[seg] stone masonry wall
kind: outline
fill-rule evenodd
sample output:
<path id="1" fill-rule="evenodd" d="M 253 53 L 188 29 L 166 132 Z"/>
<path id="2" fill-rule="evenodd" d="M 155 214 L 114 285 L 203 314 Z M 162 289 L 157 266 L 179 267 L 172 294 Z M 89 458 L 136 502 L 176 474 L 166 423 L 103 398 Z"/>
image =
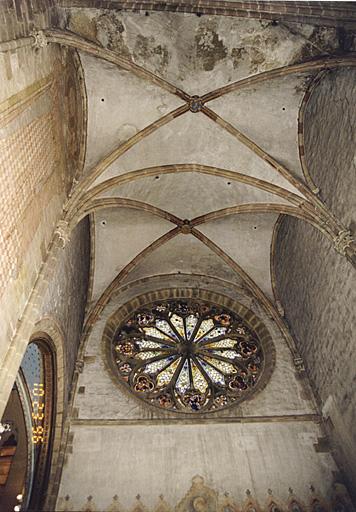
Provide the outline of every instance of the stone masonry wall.
<path id="1" fill-rule="evenodd" d="M 54 277 L 49 285 L 46 296 L 44 298 L 41 317 L 49 316 L 56 319 L 65 335 L 65 342 L 67 399 L 70 391 L 72 378 L 74 369 L 84 316 L 87 297 L 89 274 L 90 245 L 89 236 L 89 223 L 87 217 L 73 230 L 70 243 L 66 245 L 60 257 Z"/>
<path id="2" fill-rule="evenodd" d="M 356 95 L 356 70 L 352 68 L 345 68 L 337 71 L 329 72 L 324 75 L 308 103 L 305 118 L 305 149 L 308 168 L 313 178 L 320 190 L 321 197 L 334 214 L 348 227 L 354 231 L 356 226 L 356 212 L 355 189 L 356 182 L 355 151 L 356 127 L 356 111 L 355 107 Z"/>
<path id="3" fill-rule="evenodd" d="M 356 490 L 356 384 L 355 369 L 356 345 L 355 329 L 356 321 L 356 271 L 347 260 L 336 252 L 326 238 L 312 228 L 295 219 L 285 218 L 278 233 L 276 261 L 277 291 L 286 312 L 286 317 L 295 336 L 298 347 L 305 361 L 310 379 L 319 398 L 338 463 L 354 494 Z M 355 192 L 356 176 L 354 164 L 355 116 L 355 71 L 344 70 L 329 74 L 322 80 L 308 104 L 305 123 L 306 153 L 307 161 L 312 177 L 321 191 L 321 197 L 329 207 L 346 225 L 354 228 L 356 216 Z"/>
<path id="4" fill-rule="evenodd" d="M 57 15 L 56 0 L 30 0 L 26 1 L 20 0 L 2 0 L 0 8 L 0 41 L 6 41 L 17 38 L 28 36 L 31 31 L 56 25 L 58 20 Z"/>
<path id="5" fill-rule="evenodd" d="M 311 485 L 319 496 L 329 500 L 336 467 L 329 451 L 318 449 L 318 441 L 322 434 L 308 388 L 297 376 L 290 351 L 276 325 L 244 290 L 222 280 L 192 275 L 169 275 L 153 277 L 130 283 L 118 290 L 93 327 L 84 352 L 84 368 L 79 377 L 56 510 L 61 511 L 96 510 L 100 511 L 131 510 L 156 512 L 193 511 L 197 496 L 204 497 L 209 505 L 204 509 L 213 512 L 247 510 L 246 500 L 250 498 L 257 501 L 255 510 L 268 510 L 268 495 L 272 493 L 281 510 L 287 510 L 291 487 L 295 498 L 306 504 L 312 501 Z M 120 386 L 106 362 L 105 350 L 107 341 L 103 335 L 107 322 L 119 307 L 149 291 L 162 291 L 168 288 L 182 290 L 187 287 L 200 292 L 202 298 L 218 293 L 237 301 L 253 311 L 267 327 L 276 349 L 276 366 L 265 388 L 237 406 L 221 411 L 192 416 L 155 409 L 139 400 Z M 204 480 L 209 489 L 194 488 L 197 477 Z M 185 502 L 184 495 L 191 498 Z M 192 481 L 194 486 L 188 491 Z"/>
<path id="6" fill-rule="evenodd" d="M 31 46 L 0 53 L 0 193 L 1 197 L 0 216 L 0 369 L 19 325 L 47 252 L 56 225 L 60 217 L 74 177 L 79 173 L 83 110 L 80 100 L 81 91 L 77 72 L 78 60 L 74 52 L 64 50 L 55 44 L 36 49 Z M 61 327 L 65 341 L 66 381 L 69 385 L 73 371 L 85 307 L 89 262 L 89 234 L 87 222 L 82 222 L 72 235 L 72 239 L 59 258 L 58 267 L 43 299 L 43 307 L 36 310 L 34 321 L 48 316 Z M 55 26 L 57 22 L 55 2 L 51 0 L 11 1 L 3 0 L 0 4 L 0 42 L 27 36 L 34 30 Z M 28 340 L 33 332 L 27 332 Z M 4 405 L 1 399 L 0 408 Z"/>

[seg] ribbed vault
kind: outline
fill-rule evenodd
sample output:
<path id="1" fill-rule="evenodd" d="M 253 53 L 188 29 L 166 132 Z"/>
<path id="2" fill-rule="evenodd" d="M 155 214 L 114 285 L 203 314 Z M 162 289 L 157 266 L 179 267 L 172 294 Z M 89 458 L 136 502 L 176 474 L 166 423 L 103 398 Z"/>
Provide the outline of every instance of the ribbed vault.
<path id="1" fill-rule="evenodd" d="M 273 61 L 267 53 L 255 67 L 246 70 L 244 59 L 233 65 L 228 59 L 213 63 L 218 73 L 213 76 L 203 54 L 190 54 L 192 37 L 188 36 L 177 45 L 167 44 L 167 26 L 161 26 L 158 15 L 144 21 L 142 38 L 131 15 L 115 18 L 126 33 L 125 48 L 120 49 L 100 31 L 97 36 L 102 45 L 69 32 L 49 31 L 45 35 L 51 41 L 77 48 L 80 52 L 88 103 L 87 150 L 84 172 L 67 205 L 67 220 L 73 225 L 86 215 L 91 214 L 93 239 L 91 305 L 87 329 L 93 324 L 113 292 L 125 283 L 162 274 L 202 274 L 243 284 L 269 312 L 286 332 L 274 298 L 271 270 L 275 225 L 280 214 L 289 215 L 307 222 L 335 242 L 343 227 L 328 211 L 318 197 L 304 159 L 304 109 L 316 82 L 322 79 L 323 70 L 356 65 L 353 55 L 332 57 L 332 33 L 328 34 L 324 43 L 328 53 L 308 61 L 298 61 L 290 48 Z M 230 47 L 232 42 L 219 31 L 219 27 L 208 23 L 203 34 L 200 23 L 189 18 L 189 23 L 203 41 L 205 36 L 211 45 Z M 306 32 L 294 41 L 297 55 L 302 44 L 309 44 Z M 271 24 L 258 29 L 262 39 L 271 36 Z M 281 44 L 286 30 L 285 25 L 274 32 L 274 36 Z M 74 29 L 77 9 L 70 19 L 69 28 Z M 145 41 L 145 48 L 137 49 L 137 40 Z M 179 27 L 170 22 L 174 38 Z M 242 25 L 240 39 L 248 40 Z M 166 66 L 162 62 L 162 51 L 166 58 Z"/>

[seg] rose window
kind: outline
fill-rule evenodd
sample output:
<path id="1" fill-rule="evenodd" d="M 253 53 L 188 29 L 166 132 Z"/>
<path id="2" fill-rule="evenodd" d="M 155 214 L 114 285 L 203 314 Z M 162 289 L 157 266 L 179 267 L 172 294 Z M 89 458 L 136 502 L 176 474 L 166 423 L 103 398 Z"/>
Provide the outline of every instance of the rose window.
<path id="1" fill-rule="evenodd" d="M 172 301 L 154 303 L 135 313 L 121 325 L 114 338 L 112 346 L 112 354 L 119 378 L 138 396 L 159 407 L 173 411 L 191 413 L 214 411 L 239 402 L 251 394 L 263 373 L 264 365 L 264 353 L 256 332 L 239 316 L 226 308 L 197 301 Z"/>

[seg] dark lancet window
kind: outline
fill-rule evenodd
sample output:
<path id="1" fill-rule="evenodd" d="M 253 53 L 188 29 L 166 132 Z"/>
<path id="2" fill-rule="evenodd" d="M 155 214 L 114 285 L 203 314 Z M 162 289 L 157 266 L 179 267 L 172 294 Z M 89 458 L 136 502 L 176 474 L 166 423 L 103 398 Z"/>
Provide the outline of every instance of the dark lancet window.
<path id="1" fill-rule="evenodd" d="M 44 337 L 30 341 L 23 358 L 18 375 L 1 423 L 8 426 L 9 430 L 2 434 L 0 441 L 0 474 L 4 474 L 0 481 L 0 510 L 11 510 L 25 512 L 42 510 L 48 481 L 51 454 L 52 434 L 52 427 L 54 412 L 55 382 L 55 362 L 50 340 Z"/>
<path id="2" fill-rule="evenodd" d="M 120 380 L 136 394 L 150 403 L 159 407 L 177 412 L 196 413 L 215 411 L 241 401 L 252 393 L 264 370 L 265 356 L 258 336 L 252 326 L 227 308 L 198 301 L 168 301 L 150 304 L 129 317 L 118 329 L 112 343 L 112 357 Z"/>
<path id="3" fill-rule="evenodd" d="M 54 356 L 50 346 L 50 342 L 44 338 L 34 340 L 29 344 L 21 365 L 21 370 L 26 387 L 26 393 L 29 398 L 31 414 L 31 422 L 30 443 L 32 447 L 33 457 L 33 469 L 32 480 L 28 495 L 28 510 L 40 510 L 43 504 L 43 500 L 48 481 L 50 461 L 50 452 L 52 433 L 52 427 L 54 412 L 54 388 L 55 384 L 54 375 L 55 365 Z"/>

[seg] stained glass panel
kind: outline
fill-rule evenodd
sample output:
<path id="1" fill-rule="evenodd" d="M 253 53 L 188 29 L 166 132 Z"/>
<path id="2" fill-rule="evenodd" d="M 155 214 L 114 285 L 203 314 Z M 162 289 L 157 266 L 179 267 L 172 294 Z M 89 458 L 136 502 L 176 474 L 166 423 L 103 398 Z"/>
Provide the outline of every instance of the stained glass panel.
<path id="1" fill-rule="evenodd" d="M 220 336 L 225 334 L 226 332 L 226 328 L 224 327 L 216 327 L 210 332 L 202 337 L 201 340 L 204 341 L 209 339 L 213 339 Z"/>
<path id="2" fill-rule="evenodd" d="M 229 359 L 233 359 L 232 360 L 238 357 L 238 355 L 236 351 L 230 350 L 213 350 L 212 353 L 213 354 L 221 355 L 222 356 Z"/>
<path id="3" fill-rule="evenodd" d="M 219 341 L 211 342 L 206 344 L 206 348 L 210 348 L 208 349 L 215 348 L 232 348 L 236 346 L 237 341 L 233 339 L 226 338 Z"/>
<path id="4" fill-rule="evenodd" d="M 131 316 L 118 331 L 113 341 L 112 352 L 119 378 L 137 394 L 150 403 L 169 410 L 194 413 L 219 409 L 234 403 L 255 386 L 261 375 L 264 363 L 264 355 L 256 333 L 237 315 L 223 307 L 209 305 L 198 301 L 169 300 L 165 302 L 154 303 Z"/>
<path id="5" fill-rule="evenodd" d="M 178 359 L 175 361 L 168 367 L 158 375 L 157 379 L 157 383 L 158 387 L 161 387 L 167 385 L 171 380 L 177 368 L 180 361 L 180 359 Z"/>
<path id="6" fill-rule="evenodd" d="M 173 358 L 166 358 L 147 364 L 145 367 L 145 372 L 154 374 L 163 369 L 172 359 Z"/>
<path id="7" fill-rule="evenodd" d="M 178 340 L 179 339 L 176 334 L 173 330 L 169 324 L 166 320 L 157 320 L 156 322 L 156 326 L 174 340 Z"/>
<path id="8" fill-rule="evenodd" d="M 199 390 L 202 394 L 205 392 L 208 386 L 208 383 L 202 374 L 193 361 L 190 361 L 192 370 L 193 381 L 193 385 L 195 389 Z"/>
<path id="9" fill-rule="evenodd" d="M 196 340 L 199 340 L 200 338 L 214 327 L 214 323 L 212 319 L 207 319 L 209 320 L 203 320 L 200 325 L 200 327 L 197 333 Z"/>
<path id="10" fill-rule="evenodd" d="M 186 319 L 185 321 L 186 323 L 186 336 L 188 340 L 190 339 L 198 322 L 198 318 L 197 317 L 193 315 L 189 315 Z"/>
<path id="11" fill-rule="evenodd" d="M 234 373 L 237 371 L 235 367 L 231 364 L 224 361 L 222 361 L 212 357 L 204 357 L 204 359 L 214 367 L 219 370 L 224 374 L 226 375 Z"/>
<path id="12" fill-rule="evenodd" d="M 176 329 L 180 336 L 184 337 L 184 325 L 183 318 L 177 315 L 178 314 L 173 314 L 170 319 L 171 321 L 171 322 Z"/>
<path id="13" fill-rule="evenodd" d="M 200 362 L 204 370 L 213 382 L 220 385 L 224 385 L 225 384 L 225 380 L 223 375 L 214 368 L 207 364 L 205 361 L 201 360 Z"/>
<path id="14" fill-rule="evenodd" d="M 145 349 L 158 349 L 162 348 L 163 345 L 159 343 L 143 339 L 144 340 L 140 340 L 136 341 L 137 344 L 140 348 Z"/>
<path id="15" fill-rule="evenodd" d="M 170 341 L 170 337 L 166 334 L 154 327 L 144 327 L 143 330 L 144 331 L 146 335 L 156 338 L 165 340 Z"/>
<path id="16" fill-rule="evenodd" d="M 184 394 L 190 386 L 189 367 L 189 365 L 188 360 L 185 360 L 183 367 L 180 373 L 175 386 L 179 393 Z"/>
<path id="17" fill-rule="evenodd" d="M 137 358 L 144 360 L 150 359 L 157 356 L 164 354 L 163 352 L 159 351 L 152 351 L 148 352 L 141 352 L 136 355 Z"/>

